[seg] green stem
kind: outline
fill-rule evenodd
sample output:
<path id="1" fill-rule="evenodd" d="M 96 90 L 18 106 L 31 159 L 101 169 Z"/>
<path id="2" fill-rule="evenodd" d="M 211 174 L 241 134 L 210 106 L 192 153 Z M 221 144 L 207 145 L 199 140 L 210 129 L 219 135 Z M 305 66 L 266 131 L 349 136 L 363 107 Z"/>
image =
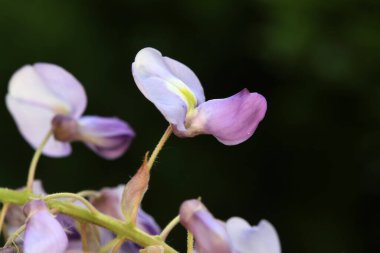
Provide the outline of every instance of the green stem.
<path id="1" fill-rule="evenodd" d="M 52 136 L 52 130 L 49 130 L 47 134 L 44 137 L 41 143 L 35 152 L 32 159 L 29 169 L 27 183 L 27 190 L 30 192 L 32 192 L 33 186 L 37 165 L 43 149 L 46 144 L 51 136 Z"/>
<path id="2" fill-rule="evenodd" d="M 10 204 L 8 203 L 4 203 L 0 213 L 0 233 L 1 233 L 4 222 L 4 220 L 8 210 Z"/>
<path id="3" fill-rule="evenodd" d="M 142 231 L 135 226 L 99 212 L 94 213 L 89 210 L 67 201 L 62 201 L 53 199 L 45 200 L 47 206 L 51 209 L 57 210 L 60 213 L 73 217 L 79 222 L 85 222 L 100 226 L 109 230 L 115 234 L 120 238 L 134 242 L 143 247 L 154 245 L 161 245 L 164 249 L 164 253 L 179 253 L 167 244 L 159 237 L 150 235 Z M 4 188 L 0 188 L 0 202 L 22 205 L 33 199 L 42 199 L 40 195 L 33 194 L 27 191 L 17 191 Z"/>
<path id="4" fill-rule="evenodd" d="M 120 238 L 116 238 L 114 239 L 103 246 L 100 249 L 97 253 L 106 253 L 108 252 L 116 246 L 116 245 L 120 240 Z"/>
<path id="5" fill-rule="evenodd" d="M 192 233 L 189 230 L 187 233 L 187 253 L 193 253 L 194 238 Z"/>
<path id="6" fill-rule="evenodd" d="M 116 253 L 119 252 L 119 251 L 125 240 L 126 239 L 121 239 L 123 238 L 119 239 L 118 243 L 116 244 L 112 250 L 112 253 Z"/>
<path id="7" fill-rule="evenodd" d="M 84 253 L 88 253 L 88 248 L 87 231 L 87 224 L 85 223 L 80 223 L 80 233 L 82 244 L 82 250 Z"/>
<path id="8" fill-rule="evenodd" d="M 23 233 L 26 227 L 26 224 L 23 225 L 16 230 L 7 240 L 4 246 L 4 248 L 5 248 L 11 245 L 12 244 L 14 244 L 16 239 Z"/>
<path id="9" fill-rule="evenodd" d="M 73 193 L 57 193 L 48 195 L 45 197 L 44 198 L 45 202 L 47 200 L 61 198 L 71 198 L 79 201 L 88 208 L 91 212 L 95 213 L 98 212 L 97 210 L 91 203 L 81 196 Z"/>
<path id="10" fill-rule="evenodd" d="M 153 164 L 157 157 L 157 156 L 166 142 L 170 136 L 172 132 L 172 127 L 170 124 L 161 138 L 159 142 L 156 146 L 152 154 L 149 158 L 148 165 L 147 165 L 149 170 L 152 168 Z"/>
<path id="11" fill-rule="evenodd" d="M 180 217 L 179 215 L 177 216 L 166 226 L 162 232 L 161 231 L 160 237 L 165 241 L 167 237 L 172 230 L 180 221 Z"/>

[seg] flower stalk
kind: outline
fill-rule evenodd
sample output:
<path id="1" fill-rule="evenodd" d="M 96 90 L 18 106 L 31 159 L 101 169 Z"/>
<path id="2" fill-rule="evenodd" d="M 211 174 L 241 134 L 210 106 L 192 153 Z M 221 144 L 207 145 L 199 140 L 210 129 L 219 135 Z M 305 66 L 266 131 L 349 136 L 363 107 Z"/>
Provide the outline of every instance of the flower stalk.
<path id="1" fill-rule="evenodd" d="M 78 206 L 68 201 L 65 201 L 53 199 L 47 199 L 45 202 L 47 206 L 51 209 L 57 210 L 57 212 L 70 216 L 81 222 L 89 223 L 103 227 L 114 233 L 119 237 L 136 243 L 144 247 L 155 245 L 159 245 L 163 247 L 165 253 L 179 253 L 177 251 L 168 245 L 161 239 L 159 237 L 150 235 L 142 231 L 135 226 L 99 212 L 94 213 L 87 209 Z M 42 199 L 42 197 L 27 191 L 18 191 L 5 188 L 0 188 L 0 201 L 4 203 L 8 203 L 20 205 L 24 205 L 29 201 L 35 199 Z"/>
<path id="2" fill-rule="evenodd" d="M 170 136 L 172 132 L 172 127 L 170 124 L 166 130 L 158 143 L 155 148 L 152 154 L 149 158 L 147 166 L 148 166 L 148 170 L 151 170 L 152 167 L 155 160 L 156 160 L 157 156 L 163 147 Z"/>
<path id="3" fill-rule="evenodd" d="M 38 162 L 40 157 L 42 153 L 42 151 L 49 139 L 52 135 L 52 130 L 51 131 L 50 129 L 44 137 L 41 143 L 35 152 L 32 159 L 28 172 L 27 186 L 27 190 L 30 192 L 32 192 L 33 183 L 35 176 L 36 171 Z"/>

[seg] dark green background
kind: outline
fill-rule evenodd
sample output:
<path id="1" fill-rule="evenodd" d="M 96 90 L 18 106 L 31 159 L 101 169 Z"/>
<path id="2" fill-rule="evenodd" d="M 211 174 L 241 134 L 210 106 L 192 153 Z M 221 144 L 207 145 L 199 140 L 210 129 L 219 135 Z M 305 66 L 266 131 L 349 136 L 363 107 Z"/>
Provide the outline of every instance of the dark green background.
<path id="1" fill-rule="evenodd" d="M 209 135 L 190 139 L 171 138 L 161 154 L 158 162 L 152 172 L 151 187 L 144 200 L 144 207 L 163 226 L 176 215 L 183 200 L 200 196 L 215 216 L 224 219 L 233 216 L 242 216 L 255 225 L 262 217 L 270 220 L 279 232 L 284 252 L 300 253 L 353 252 L 380 252 L 380 87 L 378 82 L 380 43 L 380 2 L 376 0 L 351 1 L 251 0 L 231 1 L 213 0 L 173 1 L 143 0 L 128 1 L 72 0 L 59 1 L 45 0 L 0 0 L 0 95 L 5 96 L 9 79 L 13 72 L 24 64 L 39 62 L 51 62 L 62 66 L 75 75 L 86 88 L 89 102 L 86 114 L 117 116 L 129 121 L 138 134 L 129 152 L 113 163 L 99 158 L 81 144 L 74 144 L 74 152 L 70 157 L 62 159 L 42 158 L 36 177 L 43 179 L 46 190 L 51 192 L 93 189 L 125 183 L 139 166 L 145 152 L 152 149 L 168 125 L 159 112 L 138 90 L 132 78 L 130 67 L 136 53 L 143 47 L 151 46 L 191 67 L 203 83 L 207 98 L 222 98 L 236 93 L 245 87 L 264 94 L 268 101 L 267 115 L 252 139 L 240 145 L 229 147 L 221 144 Z M 33 151 L 19 134 L 4 104 L 0 108 L 1 129 L 0 186 L 18 187 L 24 184 L 28 167 Z M 185 247 L 184 230 L 178 228 L 168 240 L 181 250 Z"/>

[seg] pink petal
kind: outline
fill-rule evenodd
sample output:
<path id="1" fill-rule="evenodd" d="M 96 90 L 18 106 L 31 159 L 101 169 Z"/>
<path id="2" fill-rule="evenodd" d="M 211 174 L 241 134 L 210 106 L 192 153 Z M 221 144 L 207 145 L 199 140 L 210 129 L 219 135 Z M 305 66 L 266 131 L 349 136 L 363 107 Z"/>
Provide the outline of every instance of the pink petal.
<path id="1" fill-rule="evenodd" d="M 84 116 L 79 119 L 79 130 L 80 139 L 85 142 L 86 145 L 99 155 L 107 159 L 115 159 L 121 156 L 127 150 L 131 143 L 135 135 L 133 129 L 125 122 L 117 118 L 112 118 L 93 116 Z"/>
<path id="2" fill-rule="evenodd" d="M 193 136 L 199 134 L 212 134 L 221 142 L 226 145 L 235 145 L 245 141 L 252 136 L 261 120 L 264 118 L 267 106 L 265 98 L 261 95 L 257 93 L 250 93 L 246 88 L 240 92 L 228 98 L 209 100 L 202 104 L 197 108 L 198 112 L 191 121 L 188 131 L 182 132 L 177 130 L 177 134 L 181 136 Z"/>

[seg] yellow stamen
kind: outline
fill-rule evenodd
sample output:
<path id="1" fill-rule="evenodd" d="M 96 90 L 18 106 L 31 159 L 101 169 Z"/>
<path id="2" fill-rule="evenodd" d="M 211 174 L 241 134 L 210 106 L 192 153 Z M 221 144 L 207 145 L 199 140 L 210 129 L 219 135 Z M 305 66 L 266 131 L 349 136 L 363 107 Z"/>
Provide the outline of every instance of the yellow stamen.
<path id="1" fill-rule="evenodd" d="M 183 99 L 187 105 L 189 111 L 193 110 L 197 104 L 197 100 L 194 94 L 181 80 L 177 79 L 173 79 L 169 81 L 171 85 L 169 88 L 170 89 L 181 97 L 182 101 Z"/>

